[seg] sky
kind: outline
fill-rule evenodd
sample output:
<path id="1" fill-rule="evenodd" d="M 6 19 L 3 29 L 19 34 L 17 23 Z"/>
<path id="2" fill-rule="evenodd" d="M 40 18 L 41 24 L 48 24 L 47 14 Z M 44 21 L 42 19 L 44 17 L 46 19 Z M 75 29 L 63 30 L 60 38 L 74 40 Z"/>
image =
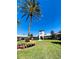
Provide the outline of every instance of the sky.
<path id="1" fill-rule="evenodd" d="M 40 5 L 42 15 L 41 16 L 39 19 L 40 20 L 34 19 L 32 22 L 32 24 L 30 32 L 35 36 L 38 35 L 39 31 L 40 30 L 44 30 L 46 34 L 48 34 L 53 30 L 55 32 L 57 32 L 61 30 L 61 0 L 38 0 Z M 28 34 L 28 30 L 29 18 L 27 22 L 23 21 L 22 24 L 18 25 L 17 28 L 17 34 L 20 35 L 22 34 L 27 35 Z M 21 18 L 21 15 L 16 16 L 19 18 Z M 25 19 L 25 18 L 24 17 L 24 19 Z"/>

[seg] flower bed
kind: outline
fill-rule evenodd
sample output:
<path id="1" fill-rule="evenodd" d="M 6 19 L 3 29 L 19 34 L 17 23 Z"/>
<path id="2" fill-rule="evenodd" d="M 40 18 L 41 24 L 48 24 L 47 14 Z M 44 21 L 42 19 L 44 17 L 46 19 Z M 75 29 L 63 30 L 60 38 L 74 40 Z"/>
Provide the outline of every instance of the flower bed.
<path id="1" fill-rule="evenodd" d="M 17 45 L 17 49 L 22 49 L 30 47 L 35 46 L 35 41 L 32 41 L 23 43 Z"/>

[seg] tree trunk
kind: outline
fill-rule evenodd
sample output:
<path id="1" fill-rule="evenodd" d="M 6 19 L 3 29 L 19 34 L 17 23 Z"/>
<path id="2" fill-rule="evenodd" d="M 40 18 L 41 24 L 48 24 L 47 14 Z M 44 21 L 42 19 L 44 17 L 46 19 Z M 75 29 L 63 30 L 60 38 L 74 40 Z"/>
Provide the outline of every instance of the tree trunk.
<path id="1" fill-rule="evenodd" d="M 30 21 L 28 27 L 28 37 L 25 41 L 25 42 L 29 42 L 31 38 L 30 35 L 31 34 L 30 31 L 31 26 L 32 22 L 32 16 L 30 16 Z"/>
<path id="2" fill-rule="evenodd" d="M 32 21 L 32 16 L 30 16 L 30 20 L 28 28 L 28 37 L 31 33 L 30 32 Z"/>

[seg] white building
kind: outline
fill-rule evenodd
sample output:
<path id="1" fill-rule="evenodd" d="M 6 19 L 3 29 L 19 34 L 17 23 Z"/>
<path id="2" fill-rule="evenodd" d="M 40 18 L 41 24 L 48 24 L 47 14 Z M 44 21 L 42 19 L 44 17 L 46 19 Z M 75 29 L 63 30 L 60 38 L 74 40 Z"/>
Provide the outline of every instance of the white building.
<path id="1" fill-rule="evenodd" d="M 44 39 L 45 34 L 44 30 L 40 30 L 39 33 L 39 40 Z"/>

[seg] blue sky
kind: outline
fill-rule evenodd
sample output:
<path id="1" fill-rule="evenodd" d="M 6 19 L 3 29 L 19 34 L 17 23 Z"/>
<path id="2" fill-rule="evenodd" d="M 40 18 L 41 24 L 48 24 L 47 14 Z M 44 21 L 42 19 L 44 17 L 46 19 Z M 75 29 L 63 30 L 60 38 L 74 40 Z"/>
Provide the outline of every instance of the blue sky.
<path id="1" fill-rule="evenodd" d="M 33 20 L 31 28 L 31 31 L 30 32 L 34 35 L 38 35 L 39 30 L 42 30 L 40 29 L 45 30 L 46 35 L 47 34 L 50 33 L 51 29 L 52 30 L 56 32 L 58 32 L 61 28 L 61 0 L 38 0 L 40 4 L 41 10 L 42 15 L 39 20 L 35 19 L 36 20 Z M 28 31 L 28 28 L 29 18 L 27 22 L 22 21 L 24 22 L 18 26 L 17 27 L 17 34 L 23 34 L 27 35 Z M 21 15 L 16 16 L 19 18 L 21 18 Z M 24 17 L 24 19 L 25 19 L 25 18 Z"/>

